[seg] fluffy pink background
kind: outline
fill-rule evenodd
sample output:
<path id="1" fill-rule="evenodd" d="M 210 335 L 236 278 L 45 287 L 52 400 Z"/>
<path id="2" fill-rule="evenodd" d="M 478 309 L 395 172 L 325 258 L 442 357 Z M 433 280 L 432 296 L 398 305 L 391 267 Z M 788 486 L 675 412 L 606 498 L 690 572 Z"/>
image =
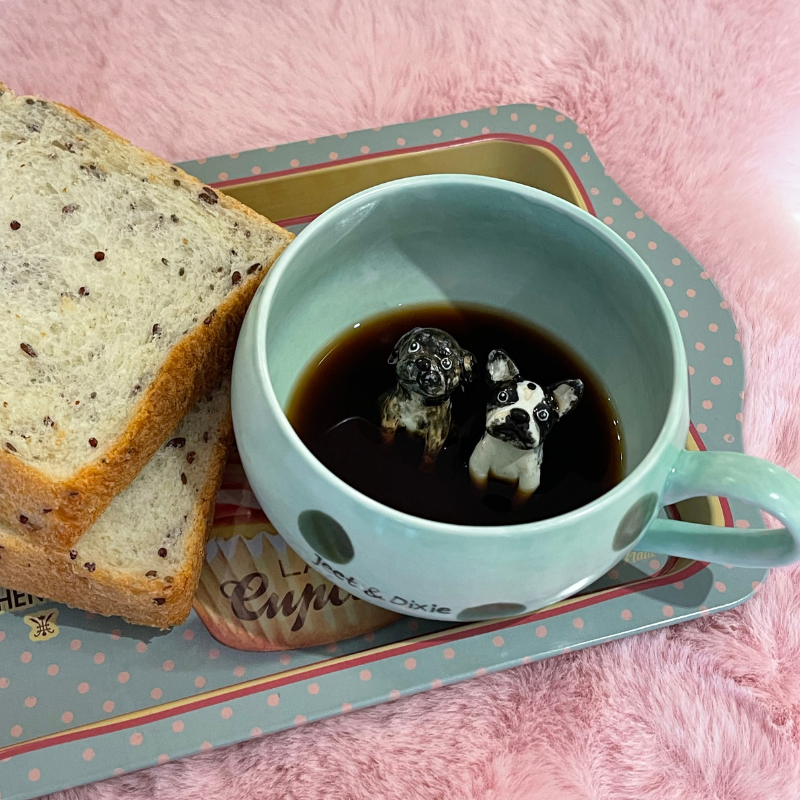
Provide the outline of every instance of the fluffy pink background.
<path id="1" fill-rule="evenodd" d="M 64 101 L 169 159 L 180 160 L 509 102 L 538 102 L 559 108 L 583 125 L 607 168 L 633 200 L 696 253 L 729 300 L 743 337 L 749 380 L 745 408 L 746 449 L 800 473 L 800 240 L 800 5 L 794 0 L 404 0 L 311 0 L 159 2 L 155 0 L 0 0 L 0 78 L 15 89 Z M 800 798 L 800 569 L 776 571 L 754 600 L 727 614 L 507 672 L 66 793 L 60 798 L 320 798 L 482 798 L 502 800 L 621 798 Z"/>

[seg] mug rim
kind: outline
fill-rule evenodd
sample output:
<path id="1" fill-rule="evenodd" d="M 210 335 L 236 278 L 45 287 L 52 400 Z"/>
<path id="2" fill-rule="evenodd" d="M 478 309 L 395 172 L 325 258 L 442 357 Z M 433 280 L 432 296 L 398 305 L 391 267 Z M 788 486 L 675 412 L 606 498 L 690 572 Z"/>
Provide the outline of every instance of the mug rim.
<path id="1" fill-rule="evenodd" d="M 678 431 L 688 389 L 688 368 L 680 329 L 666 294 L 653 273 L 632 247 L 590 213 L 561 198 L 541 190 L 511 181 L 491 177 L 445 173 L 403 178 L 376 185 L 346 198 L 320 214 L 299 234 L 268 273 L 253 302 L 256 368 L 259 385 L 282 433 L 318 478 L 373 512 L 390 518 L 402 525 L 425 529 L 431 532 L 470 536 L 532 534 L 550 527 L 578 520 L 613 503 L 655 465 Z M 434 521 L 399 511 L 362 493 L 341 479 L 314 456 L 295 431 L 278 400 L 270 379 L 267 355 L 267 327 L 277 289 L 284 274 L 307 242 L 319 236 L 354 206 L 362 205 L 375 195 L 428 186 L 435 187 L 447 185 L 486 188 L 519 195 L 571 217 L 573 221 L 598 235 L 619 254 L 629 267 L 638 271 L 652 291 L 668 330 L 673 360 L 672 390 L 666 416 L 657 437 L 637 466 L 615 486 L 591 502 L 563 514 L 537 521 L 507 525 L 478 526 Z"/>

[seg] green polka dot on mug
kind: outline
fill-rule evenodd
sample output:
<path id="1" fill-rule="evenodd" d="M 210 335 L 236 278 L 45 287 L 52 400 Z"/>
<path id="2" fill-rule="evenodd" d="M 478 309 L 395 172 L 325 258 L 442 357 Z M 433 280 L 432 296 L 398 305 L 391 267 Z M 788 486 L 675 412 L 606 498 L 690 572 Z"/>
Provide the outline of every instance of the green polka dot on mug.
<path id="1" fill-rule="evenodd" d="M 354 558 L 354 549 L 348 535 L 342 526 L 329 515 L 317 510 L 308 510 L 299 514 L 298 525 L 301 535 L 314 551 L 327 560 L 337 564 L 346 564 Z"/>
<path id="2" fill-rule="evenodd" d="M 623 550 L 637 540 L 655 513 L 658 505 L 658 496 L 654 493 L 650 493 L 638 500 L 626 513 L 617 528 L 613 541 L 612 546 L 615 551 Z"/>

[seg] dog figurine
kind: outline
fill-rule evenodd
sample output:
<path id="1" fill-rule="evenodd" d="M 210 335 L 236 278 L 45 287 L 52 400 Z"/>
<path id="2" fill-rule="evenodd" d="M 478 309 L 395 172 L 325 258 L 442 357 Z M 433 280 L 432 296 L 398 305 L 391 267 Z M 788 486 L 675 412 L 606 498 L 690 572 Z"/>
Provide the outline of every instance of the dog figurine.
<path id="1" fill-rule="evenodd" d="M 397 386 L 381 399 L 381 423 L 384 442 L 393 443 L 398 428 L 403 428 L 410 434 L 421 436 L 424 440 L 422 469 L 431 470 L 451 428 L 451 396 L 457 387 L 471 382 L 475 365 L 475 357 L 469 352 L 462 349 L 450 334 L 436 328 L 415 328 L 400 338 L 387 362 L 396 366 Z"/>
<path id="2" fill-rule="evenodd" d="M 576 407 L 583 395 L 584 386 L 581 380 L 566 380 L 545 388 L 531 381 L 522 380 L 517 366 L 503 350 L 494 350 L 489 354 L 486 370 L 491 392 L 487 407 L 485 433 L 475 448 L 469 460 L 469 472 L 474 485 L 481 490 L 486 488 L 489 476 L 508 483 L 517 484 L 515 504 L 522 505 L 539 488 L 544 439 L 555 423 Z"/>

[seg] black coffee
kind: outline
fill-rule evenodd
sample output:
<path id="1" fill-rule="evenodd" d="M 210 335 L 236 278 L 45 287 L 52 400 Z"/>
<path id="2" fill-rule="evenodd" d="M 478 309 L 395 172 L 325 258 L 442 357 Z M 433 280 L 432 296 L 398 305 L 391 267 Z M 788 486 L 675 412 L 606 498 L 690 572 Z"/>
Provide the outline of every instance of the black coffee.
<path id="1" fill-rule="evenodd" d="M 327 468 L 358 491 L 390 507 L 421 518 L 464 525 L 504 525 L 530 522 L 564 514 L 592 501 L 614 487 L 624 476 L 623 440 L 618 415 L 602 383 L 580 359 L 554 337 L 515 317 L 477 306 L 424 305 L 395 310 L 364 321 L 346 332 L 311 360 L 299 378 L 288 406 L 288 418 L 305 445 Z M 473 487 L 468 470 L 469 457 L 484 432 L 489 387 L 484 373 L 488 354 L 495 347 L 507 351 L 519 368 L 522 378 L 546 386 L 568 378 L 580 378 L 584 384 L 584 395 L 577 408 L 556 424 L 545 439 L 540 488 L 520 507 L 514 507 L 512 486 L 492 479 L 484 494 Z M 386 362 L 397 340 L 414 327 L 436 327 L 453 335 L 461 347 L 477 356 L 474 382 L 452 394 L 452 431 L 431 472 L 420 471 L 423 441 L 401 429 L 390 446 L 381 438 L 379 398 L 396 385 L 395 368 Z"/>

